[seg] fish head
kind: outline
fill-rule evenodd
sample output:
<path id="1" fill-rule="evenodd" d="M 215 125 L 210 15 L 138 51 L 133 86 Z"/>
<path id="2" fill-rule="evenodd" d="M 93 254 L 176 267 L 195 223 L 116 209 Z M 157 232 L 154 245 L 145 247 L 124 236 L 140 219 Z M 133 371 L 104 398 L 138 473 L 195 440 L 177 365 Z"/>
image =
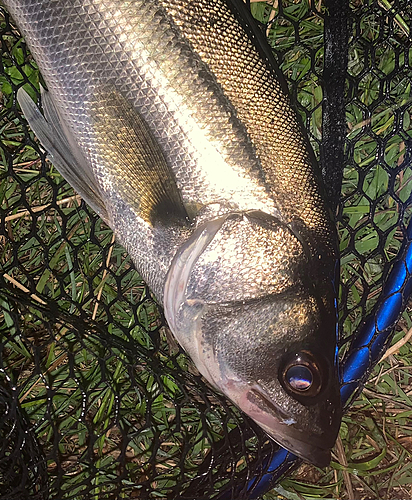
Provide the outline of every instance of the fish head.
<path id="1" fill-rule="evenodd" d="M 192 359 L 203 376 L 265 430 L 276 442 L 305 460 L 322 467 L 329 463 L 331 449 L 335 442 L 341 421 L 341 406 L 337 365 L 336 340 L 336 301 L 332 278 L 335 273 L 333 259 L 313 257 L 306 237 L 275 218 L 259 212 L 224 216 L 197 229 L 175 258 L 168 275 L 165 288 L 165 314 L 173 333 Z"/>
<path id="2" fill-rule="evenodd" d="M 305 460 L 321 467 L 328 465 L 330 460 L 330 452 L 335 443 L 340 424 L 341 408 L 338 379 L 333 349 L 316 340 L 316 333 L 324 327 L 319 321 L 319 312 L 313 297 L 306 298 L 297 296 L 259 303 L 254 302 L 233 307 L 219 307 L 218 311 L 208 310 L 201 316 L 202 337 L 207 337 L 218 329 L 220 334 L 213 344 L 203 355 L 208 354 L 203 370 L 214 382 L 215 386 L 267 432 L 275 441 Z"/>

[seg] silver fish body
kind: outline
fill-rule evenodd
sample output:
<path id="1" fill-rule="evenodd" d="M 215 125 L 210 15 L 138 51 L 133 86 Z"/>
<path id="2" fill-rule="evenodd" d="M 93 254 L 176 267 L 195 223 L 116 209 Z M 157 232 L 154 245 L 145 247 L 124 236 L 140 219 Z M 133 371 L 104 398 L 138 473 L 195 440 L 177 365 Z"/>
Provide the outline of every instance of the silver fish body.
<path id="1" fill-rule="evenodd" d="M 44 118 L 25 93 L 18 94 L 26 118 L 64 176 L 113 229 L 163 307 L 170 328 L 206 379 L 250 416 L 278 442 L 304 459 L 326 466 L 340 425 L 341 412 L 336 361 L 336 294 L 334 288 L 337 267 L 336 232 L 324 200 L 318 169 L 280 82 L 270 51 L 249 19 L 243 3 L 234 0 L 2 0 L 23 33 L 49 90 L 43 93 Z"/>

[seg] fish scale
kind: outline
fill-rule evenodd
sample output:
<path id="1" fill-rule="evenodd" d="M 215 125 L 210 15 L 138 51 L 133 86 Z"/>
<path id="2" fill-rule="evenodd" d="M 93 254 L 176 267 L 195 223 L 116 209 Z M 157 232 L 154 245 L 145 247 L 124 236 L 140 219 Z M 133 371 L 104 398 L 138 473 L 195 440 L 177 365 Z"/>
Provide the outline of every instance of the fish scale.
<path id="1" fill-rule="evenodd" d="M 310 264 L 307 260 L 301 260 L 301 248 L 298 242 L 288 237 L 286 228 L 274 224 L 270 240 L 266 238 L 267 232 L 265 227 L 257 226 L 253 231 L 246 220 L 239 221 L 233 220 L 226 224 L 210 244 L 208 253 L 200 256 L 198 270 L 208 267 L 209 273 L 194 273 L 188 285 L 188 297 L 192 292 L 201 295 L 208 303 L 221 302 L 220 284 L 223 279 L 226 285 L 225 302 L 236 301 L 242 301 L 264 297 L 273 294 L 285 292 L 290 285 L 294 286 L 295 282 L 294 276 L 301 272 L 300 266 Z M 221 250 L 231 265 L 221 267 L 220 255 Z M 226 274 L 217 279 L 222 272 Z M 236 239 L 232 236 L 236 231 Z"/>
<path id="2" fill-rule="evenodd" d="M 326 465 L 340 425 L 341 412 L 336 355 L 336 230 L 323 197 L 323 189 L 315 159 L 285 92 L 285 86 L 269 49 L 240 0 L 133 0 L 7 0 L 3 1 L 23 33 L 48 87 L 42 94 L 44 117 L 23 90 L 17 94 L 26 118 L 60 172 L 113 229 L 163 307 L 172 333 L 191 357 L 201 374 L 256 422 L 276 441 L 305 459 L 321 466 Z M 296 365 L 303 380 L 295 382 Z"/>
<path id="3" fill-rule="evenodd" d="M 276 198 L 282 207 L 281 214 L 285 219 L 297 216 L 303 219 L 308 227 L 317 232 L 317 240 L 321 239 L 331 254 L 336 251 L 330 243 L 335 241 L 333 224 L 324 217 L 325 204 L 314 180 L 315 175 L 319 180 L 319 171 L 315 170 L 298 123 L 287 101 L 282 94 L 280 83 L 276 80 L 273 70 L 257 51 L 252 40 L 246 39 L 240 23 L 235 19 L 230 8 L 231 2 L 201 0 L 194 2 L 179 1 L 162 3 L 177 25 L 181 26 L 196 51 L 209 66 L 236 109 L 239 117 L 245 124 L 254 143 L 268 182 L 276 193 Z M 291 136 L 296 144 L 294 148 L 285 148 L 290 142 Z M 214 36 L 209 36 L 212 29 Z M 252 71 L 244 70 L 251 67 Z"/>

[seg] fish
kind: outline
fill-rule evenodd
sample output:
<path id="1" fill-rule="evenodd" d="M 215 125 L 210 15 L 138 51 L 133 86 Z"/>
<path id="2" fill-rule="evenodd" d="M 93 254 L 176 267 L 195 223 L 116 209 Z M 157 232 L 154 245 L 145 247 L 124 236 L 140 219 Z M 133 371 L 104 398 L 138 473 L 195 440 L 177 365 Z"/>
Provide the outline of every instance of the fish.
<path id="1" fill-rule="evenodd" d="M 288 96 L 287 87 L 268 44 L 241 0 L 2 0 L 21 31 L 40 70 L 46 87 L 41 90 L 43 113 L 22 88 L 17 97 L 27 121 L 59 171 L 114 232 L 129 253 L 137 269 L 164 310 L 169 328 L 205 379 L 259 425 L 276 442 L 304 460 L 321 467 L 328 465 L 342 419 L 337 354 L 337 278 L 339 270 L 336 227 L 325 197 L 319 166 Z"/>

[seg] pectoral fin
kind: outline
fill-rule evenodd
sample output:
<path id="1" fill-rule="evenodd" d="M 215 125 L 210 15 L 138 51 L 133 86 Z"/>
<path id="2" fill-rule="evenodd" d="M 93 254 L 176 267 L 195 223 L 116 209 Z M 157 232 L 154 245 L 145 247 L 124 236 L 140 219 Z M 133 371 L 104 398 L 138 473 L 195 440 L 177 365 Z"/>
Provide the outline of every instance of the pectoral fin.
<path id="1" fill-rule="evenodd" d="M 69 132 L 63 126 L 50 94 L 42 88 L 42 98 L 46 119 L 42 114 L 27 92 L 20 88 L 17 94 L 18 101 L 29 124 L 43 146 L 48 152 L 52 162 L 66 180 L 81 196 L 104 220 L 108 222 L 108 214 L 102 198 L 99 186 L 87 161 L 76 146 L 73 139 L 69 137 Z"/>
<path id="2" fill-rule="evenodd" d="M 147 123 L 135 108 L 115 88 L 102 88 L 97 91 L 91 104 L 92 138 L 107 181 L 108 189 L 116 191 L 126 203 L 132 206 L 147 223 L 154 225 L 159 221 L 165 223 L 169 220 L 187 221 L 188 216 L 172 172 L 169 168 L 161 150 Z"/>

